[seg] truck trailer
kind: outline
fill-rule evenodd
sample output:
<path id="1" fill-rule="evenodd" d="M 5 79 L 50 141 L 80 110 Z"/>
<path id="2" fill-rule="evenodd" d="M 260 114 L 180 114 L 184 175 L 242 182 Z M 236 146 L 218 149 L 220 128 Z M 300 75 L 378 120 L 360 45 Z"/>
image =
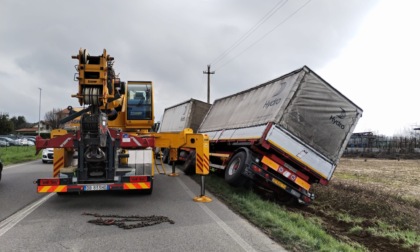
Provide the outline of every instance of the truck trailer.
<path id="1" fill-rule="evenodd" d="M 158 132 L 174 133 L 179 132 L 186 128 L 189 128 L 193 130 L 193 132 L 197 132 L 198 129 L 203 120 L 211 106 L 211 104 L 192 98 L 192 99 L 185 101 L 165 109 L 160 123 Z M 176 154 L 177 158 L 176 159 L 181 162 L 184 162 L 186 158 L 194 149 L 185 147 L 180 147 Z M 170 161 L 169 148 L 165 148 L 161 150 L 163 157 L 163 161 L 167 163 Z"/>
<path id="2" fill-rule="evenodd" d="M 341 156 L 359 119 L 362 115 L 363 110 L 329 84 L 308 67 L 305 66 L 290 73 L 247 90 L 219 99 L 215 100 L 199 128 L 198 132 L 209 136 L 210 144 L 210 167 L 217 169 L 224 169 L 225 180 L 231 185 L 239 186 L 248 182 L 276 193 L 278 199 L 286 202 L 295 201 L 308 205 L 315 197 L 310 188 L 315 182 L 326 186 L 331 179 Z"/>

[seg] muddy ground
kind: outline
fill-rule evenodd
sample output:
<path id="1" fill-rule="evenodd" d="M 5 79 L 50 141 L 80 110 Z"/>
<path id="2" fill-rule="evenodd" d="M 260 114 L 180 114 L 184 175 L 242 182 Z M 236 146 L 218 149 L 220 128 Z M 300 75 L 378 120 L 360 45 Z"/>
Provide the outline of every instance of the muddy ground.
<path id="1" fill-rule="evenodd" d="M 328 186 L 314 185 L 313 190 L 317 197 L 310 207 L 290 208 L 290 211 L 297 211 L 305 215 L 319 218 L 326 231 L 340 240 L 350 243 L 359 244 L 371 251 L 420 251 L 420 160 L 354 159 L 342 157 L 333 178 Z"/>

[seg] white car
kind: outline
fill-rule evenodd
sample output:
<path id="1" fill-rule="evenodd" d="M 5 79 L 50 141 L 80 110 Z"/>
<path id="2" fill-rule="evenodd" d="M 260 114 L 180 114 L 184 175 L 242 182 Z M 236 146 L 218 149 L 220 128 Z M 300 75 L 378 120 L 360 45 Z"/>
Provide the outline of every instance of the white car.
<path id="1" fill-rule="evenodd" d="M 42 154 L 42 162 L 44 163 L 53 162 L 53 157 L 54 149 L 52 148 L 45 148 L 47 149 L 43 149 Z"/>

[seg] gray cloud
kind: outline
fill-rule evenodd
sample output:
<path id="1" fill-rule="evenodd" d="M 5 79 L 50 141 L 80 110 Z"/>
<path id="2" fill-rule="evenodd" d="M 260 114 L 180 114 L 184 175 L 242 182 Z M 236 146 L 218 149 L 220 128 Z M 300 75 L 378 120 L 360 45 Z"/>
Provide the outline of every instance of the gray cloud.
<path id="1" fill-rule="evenodd" d="M 0 11 L 0 56 L 0 84 L 2 88 L 0 95 L 0 112 L 7 112 L 12 116 L 24 115 L 29 122 L 37 122 L 38 115 L 39 88 L 42 88 L 42 114 L 57 107 L 78 106 L 77 100 L 69 96 L 77 91 L 77 83 L 73 81 L 75 60 L 71 59 L 71 55 L 75 55 L 80 47 L 86 48 L 93 55 L 100 55 L 104 47 L 115 59 L 115 68 L 123 80 L 150 80 L 155 83 L 156 119 L 162 114 L 165 107 L 184 101 L 192 97 L 206 101 L 206 77 L 202 73 L 208 64 L 227 49 L 273 7 L 276 1 L 223 0 L 207 1 L 188 0 L 172 1 L 110 1 L 53 1 L 49 0 L 33 1 L 19 1 L 5 0 Z M 316 71 L 334 58 L 357 32 L 365 16 L 377 1 L 329 1 L 325 0 L 313 1 L 289 20 L 239 56 L 238 54 L 274 27 L 306 1 L 290 1 L 245 42 L 220 62 L 213 66 L 217 73 L 212 76 L 212 100 L 234 93 L 272 79 L 307 64 Z"/>

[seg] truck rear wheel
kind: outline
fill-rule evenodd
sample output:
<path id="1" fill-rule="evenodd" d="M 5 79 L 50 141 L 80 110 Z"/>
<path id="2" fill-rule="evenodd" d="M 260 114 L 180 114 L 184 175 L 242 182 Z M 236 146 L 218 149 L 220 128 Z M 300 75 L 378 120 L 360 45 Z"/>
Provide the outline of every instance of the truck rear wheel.
<path id="1" fill-rule="evenodd" d="M 245 162 L 247 157 L 246 152 L 243 151 L 236 153 L 231 159 L 225 169 L 225 181 L 231 185 L 234 186 L 240 186 L 244 184 L 246 180 L 244 176 L 242 174 L 245 168 Z"/>

